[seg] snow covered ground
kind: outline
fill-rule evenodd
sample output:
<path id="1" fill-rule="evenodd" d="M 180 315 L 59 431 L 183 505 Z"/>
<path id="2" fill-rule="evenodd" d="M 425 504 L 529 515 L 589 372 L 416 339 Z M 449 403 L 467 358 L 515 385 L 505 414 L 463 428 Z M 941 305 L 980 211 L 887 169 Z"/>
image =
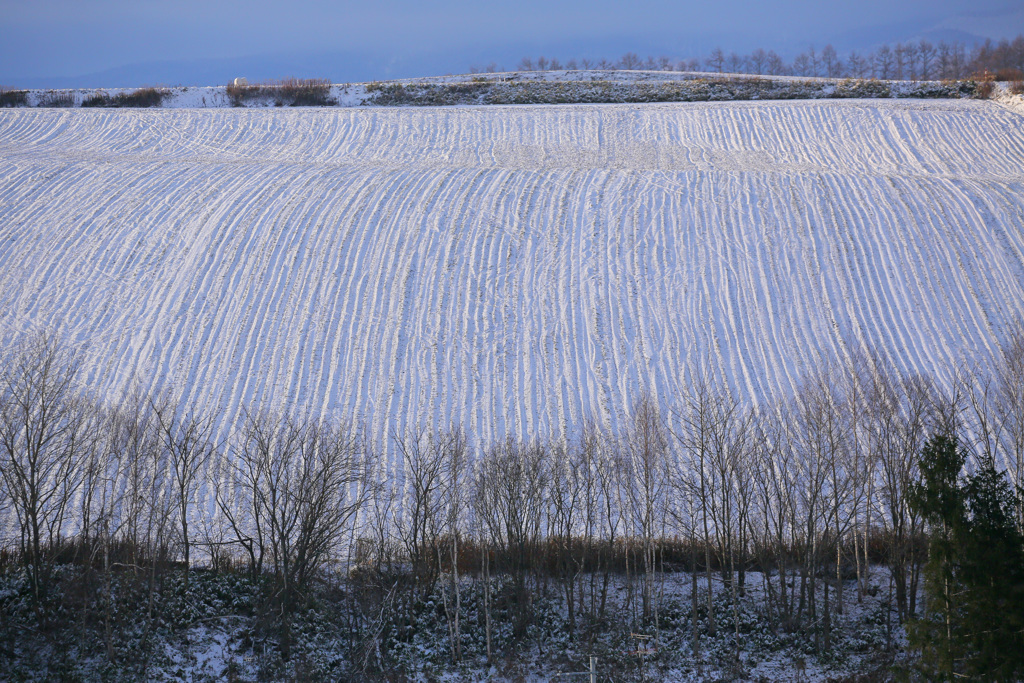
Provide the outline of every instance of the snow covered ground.
<path id="1" fill-rule="evenodd" d="M 202 411 L 221 411 L 224 432 L 247 404 L 288 406 L 363 421 L 382 442 L 392 428 L 456 419 L 481 443 L 514 434 L 562 433 L 589 416 L 613 430 L 634 395 L 647 391 L 667 407 L 682 393 L 694 365 L 704 362 L 754 400 L 788 395 L 805 373 L 859 349 L 890 353 L 900 368 L 939 375 L 964 358 L 985 361 L 1008 322 L 1024 313 L 1024 121 L 1019 110 L 984 101 L 853 100 L 849 101 L 580 106 L 327 109 L 0 110 L 0 346 L 46 328 L 85 348 L 88 384 L 113 401 L 137 380 L 145 390 L 170 393 Z"/>
<path id="2" fill-rule="evenodd" d="M 583 671 L 593 654 L 598 681 L 681 683 L 730 680 L 758 683 L 788 681 L 804 683 L 845 680 L 887 672 L 890 666 L 908 664 L 906 631 L 898 622 L 883 567 L 872 567 L 862 597 L 858 599 L 855 580 L 844 583 L 844 610 L 831 613 L 829 651 L 817 649 L 813 630 L 786 630 L 765 612 L 765 585 L 761 573 L 747 572 L 745 589 L 734 597 L 716 571 L 712 583 L 715 629 L 707 618 L 705 576 L 698 577 L 697 653 L 695 656 L 690 575 L 682 572 L 663 573 L 656 583 L 657 624 L 642 620 L 636 577 L 611 574 L 605 622 L 590 622 L 583 594 L 573 636 L 561 586 L 554 578 L 534 587 L 533 623 L 524 636 L 516 637 L 509 619 L 493 619 L 494 662 L 488 665 L 480 579 L 462 576 L 460 609 L 462 662 L 452 664 L 448 623 L 437 605 L 443 600 L 438 586 L 414 612 L 409 634 L 398 637 L 392 629 L 383 646 L 392 675 L 400 680 L 457 683 L 550 683 L 559 674 Z M 165 681 L 211 682 L 216 681 L 359 680 L 362 638 L 380 638 L 372 614 L 359 613 L 347 588 L 324 589 L 292 620 L 292 659 L 282 662 L 273 633 L 261 613 L 259 593 L 247 573 L 193 572 L 187 586 L 180 573 L 166 575 L 159 608 L 161 615 L 150 632 L 124 625 L 124 615 L 146 611 L 126 598 L 113 617 L 117 651 L 136 655 L 111 667 L 101 643 L 78 644 L 75 631 L 58 654 L 46 649 L 54 646 L 28 626 L 34 617 L 23 578 L 11 572 L 0 576 L 0 594 L 7 598 L 0 627 L 25 630 L 0 661 L 0 676 L 14 670 L 17 680 L 53 680 L 55 671 L 73 672 L 79 680 L 136 680 Z M 591 584 L 600 594 L 603 576 L 579 576 L 577 591 Z M 641 649 L 655 651 L 640 658 L 636 634 L 651 636 Z M 352 633 L 353 618 L 366 630 Z M 101 625 L 92 624 L 100 640 Z M 501 590 L 500 578 L 491 590 Z M 596 630 L 585 636 L 589 624 Z"/>

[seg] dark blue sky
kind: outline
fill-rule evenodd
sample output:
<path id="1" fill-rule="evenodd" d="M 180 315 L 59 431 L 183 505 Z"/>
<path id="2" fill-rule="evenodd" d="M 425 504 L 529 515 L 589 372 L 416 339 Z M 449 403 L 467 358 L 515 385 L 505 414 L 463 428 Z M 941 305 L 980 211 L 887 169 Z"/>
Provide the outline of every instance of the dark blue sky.
<path id="1" fill-rule="evenodd" d="M 268 1 L 264 0 L 0 0 L 0 86 L 69 86 L 222 83 L 236 74 L 258 79 L 287 75 L 328 77 L 340 81 L 461 72 L 492 61 L 511 70 L 522 56 L 616 58 L 626 51 L 679 58 L 703 55 L 718 44 L 727 50 L 749 51 L 757 47 L 772 48 L 786 55 L 831 42 L 840 50 L 867 50 L 880 43 L 928 37 L 972 41 L 981 37 L 1011 37 L 1024 31 L 1024 3 L 1020 0 L 892 0 L 753 2 L 749 0 L 588 0 L 584 1 L 526 0 L 498 3 L 463 0 L 350 2 L 321 0 Z"/>

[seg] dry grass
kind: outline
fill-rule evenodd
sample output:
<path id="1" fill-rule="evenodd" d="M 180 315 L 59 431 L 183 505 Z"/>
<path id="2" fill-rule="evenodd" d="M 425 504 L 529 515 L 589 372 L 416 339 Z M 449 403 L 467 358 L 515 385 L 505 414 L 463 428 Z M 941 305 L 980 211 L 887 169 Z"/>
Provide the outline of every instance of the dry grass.
<path id="1" fill-rule="evenodd" d="M 12 89 L 0 86 L 0 108 L 7 108 L 21 106 L 27 106 L 27 90 Z"/>
<path id="2" fill-rule="evenodd" d="M 75 100 L 74 93 L 69 90 L 51 90 L 42 95 L 36 106 L 47 108 L 69 108 L 75 106 Z"/>
<path id="3" fill-rule="evenodd" d="M 98 91 L 93 95 L 82 102 L 82 107 L 133 107 L 137 108 L 158 107 L 169 93 L 168 89 L 162 88 L 146 87 L 137 90 L 112 96 L 102 91 Z"/>
<path id="4" fill-rule="evenodd" d="M 272 103 L 276 106 L 333 106 L 337 102 L 330 98 L 330 80 L 320 78 L 300 79 L 291 77 L 280 80 L 272 80 L 259 83 L 237 86 L 229 83 L 226 92 L 233 106 L 245 106 L 250 103 L 268 104 Z"/>
<path id="5" fill-rule="evenodd" d="M 990 99 L 995 89 L 994 80 L 990 74 L 987 74 L 978 81 L 974 94 L 975 99 Z"/>

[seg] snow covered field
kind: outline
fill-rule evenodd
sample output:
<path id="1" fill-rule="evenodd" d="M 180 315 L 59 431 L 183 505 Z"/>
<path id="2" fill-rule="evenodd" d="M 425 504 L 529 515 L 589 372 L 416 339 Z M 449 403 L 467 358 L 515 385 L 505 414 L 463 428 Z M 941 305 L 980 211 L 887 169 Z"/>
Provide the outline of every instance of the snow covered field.
<path id="1" fill-rule="evenodd" d="M 246 405 L 279 405 L 366 421 L 371 435 L 384 441 L 390 428 L 456 419 L 478 440 L 562 432 L 589 416 L 613 430 L 632 396 L 647 391 L 667 407 L 682 393 L 693 365 L 704 361 L 754 400 L 789 394 L 804 373 L 857 349 L 890 353 L 899 367 L 938 375 L 964 358 L 985 361 L 1009 320 L 1024 313 L 1024 117 L 1016 111 L 983 101 L 852 101 L 401 109 L 297 109 L 0 110 L 0 346 L 45 328 L 84 348 L 89 384 L 114 400 L 135 381 L 151 392 L 168 392 L 202 411 L 223 411 L 223 431 Z"/>

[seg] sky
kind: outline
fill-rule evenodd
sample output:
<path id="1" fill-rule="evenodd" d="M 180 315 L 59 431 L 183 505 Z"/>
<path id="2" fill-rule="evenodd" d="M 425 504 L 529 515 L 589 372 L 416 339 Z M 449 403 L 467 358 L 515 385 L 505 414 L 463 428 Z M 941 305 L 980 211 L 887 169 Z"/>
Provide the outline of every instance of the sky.
<path id="1" fill-rule="evenodd" d="M 568 58 L 616 59 L 627 51 L 676 59 L 705 55 L 715 46 L 746 53 L 760 46 L 790 56 L 808 47 L 832 43 L 840 50 L 868 50 L 881 43 L 922 38 L 976 40 L 986 37 L 997 39 L 1024 33 L 1024 3 L 1020 0 L 777 0 L 521 0 L 497 3 L 474 0 L 379 0 L 375 2 L 340 0 L 245 0 L 0 0 L 0 85 L 16 87 L 134 86 L 150 84 L 216 85 L 240 74 L 255 80 L 291 75 L 349 81 L 459 73 L 491 63 L 513 70 L 522 56 Z"/>

